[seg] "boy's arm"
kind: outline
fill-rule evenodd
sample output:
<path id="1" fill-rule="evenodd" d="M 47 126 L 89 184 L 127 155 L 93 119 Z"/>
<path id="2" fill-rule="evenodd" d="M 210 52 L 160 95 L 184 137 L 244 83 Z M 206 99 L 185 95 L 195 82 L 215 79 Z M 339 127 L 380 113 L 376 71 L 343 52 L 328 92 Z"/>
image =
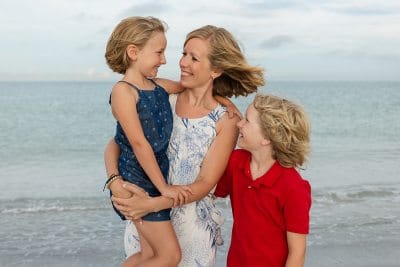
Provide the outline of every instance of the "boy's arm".
<path id="1" fill-rule="evenodd" d="M 218 182 L 216 188 L 213 194 L 217 197 L 225 198 L 226 197 L 232 193 L 232 187 L 233 173 L 232 173 L 235 166 L 233 162 L 233 153 L 232 153 L 229 160 L 228 164 L 224 172 L 224 173 Z"/>
<path id="2" fill-rule="evenodd" d="M 176 81 L 170 80 L 168 79 L 158 78 L 154 80 L 165 89 L 168 93 L 169 94 L 176 94 L 182 92 L 184 89 L 180 83 Z"/>
<path id="3" fill-rule="evenodd" d="M 305 258 L 306 252 L 306 235 L 304 234 L 300 234 L 287 231 L 288 253 L 287 261 L 286 262 L 285 267 L 303 267 L 304 265 Z"/>

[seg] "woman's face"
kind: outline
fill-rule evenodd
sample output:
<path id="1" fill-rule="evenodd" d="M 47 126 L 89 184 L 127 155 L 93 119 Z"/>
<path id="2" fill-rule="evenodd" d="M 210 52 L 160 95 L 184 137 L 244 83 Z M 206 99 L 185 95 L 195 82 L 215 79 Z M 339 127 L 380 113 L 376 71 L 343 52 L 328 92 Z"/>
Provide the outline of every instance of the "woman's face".
<path id="1" fill-rule="evenodd" d="M 212 71 L 210 62 L 208 58 L 210 47 L 209 42 L 205 40 L 197 38 L 191 38 L 186 44 L 179 63 L 180 65 L 181 73 L 180 80 L 183 87 L 188 88 L 196 88 L 204 86 L 211 86 L 212 82 Z"/>

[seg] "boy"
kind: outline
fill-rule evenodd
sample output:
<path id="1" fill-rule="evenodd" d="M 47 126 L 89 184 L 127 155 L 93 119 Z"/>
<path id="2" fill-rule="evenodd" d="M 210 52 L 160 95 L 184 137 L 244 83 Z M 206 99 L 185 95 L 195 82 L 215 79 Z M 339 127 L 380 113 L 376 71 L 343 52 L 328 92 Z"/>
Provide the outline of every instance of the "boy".
<path id="1" fill-rule="evenodd" d="M 231 243 L 227 260 L 227 267 L 266 266 L 286 267 L 293 266 L 303 266 L 305 257 L 306 245 L 306 236 L 309 230 L 309 213 L 311 205 L 311 189 L 309 183 L 302 178 L 295 168 L 303 165 L 309 152 L 310 126 L 305 113 L 301 107 L 289 101 L 274 96 L 258 94 L 246 111 L 245 118 L 238 122 L 239 134 L 238 145 L 241 149 L 236 150 L 232 153 L 227 169 L 218 184 L 215 193 L 216 197 L 225 197 L 230 194 L 234 222 L 232 232 Z"/>

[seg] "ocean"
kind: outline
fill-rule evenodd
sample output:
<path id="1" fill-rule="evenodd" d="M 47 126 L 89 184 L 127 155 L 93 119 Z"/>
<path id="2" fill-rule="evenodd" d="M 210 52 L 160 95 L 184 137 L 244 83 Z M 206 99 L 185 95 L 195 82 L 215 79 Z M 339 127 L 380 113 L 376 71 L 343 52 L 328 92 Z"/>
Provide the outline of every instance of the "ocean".
<path id="1" fill-rule="evenodd" d="M 124 223 L 119 220 L 111 208 L 107 193 L 101 191 L 106 178 L 103 163 L 103 152 L 106 142 L 113 136 L 115 123 L 108 104 L 108 98 L 112 82 L 0 82 L 0 267 L 39 266 L 119 266 L 124 257 L 123 244 Z M 269 82 L 260 92 L 278 95 L 302 104 L 308 112 L 312 125 L 312 153 L 309 162 L 301 172 L 302 176 L 310 181 L 313 189 L 313 203 L 311 213 L 311 226 L 307 247 L 306 266 L 318 267 L 331 266 L 370 266 L 379 267 L 400 266 L 397 254 L 400 246 L 400 82 L 277 82 Z M 230 232 L 232 221 L 229 202 L 219 199 L 218 204 L 227 219 L 222 229 L 225 243 L 218 251 L 218 266 L 225 266 L 226 253 L 229 246 Z M 232 99 L 243 113 L 255 95 Z"/>

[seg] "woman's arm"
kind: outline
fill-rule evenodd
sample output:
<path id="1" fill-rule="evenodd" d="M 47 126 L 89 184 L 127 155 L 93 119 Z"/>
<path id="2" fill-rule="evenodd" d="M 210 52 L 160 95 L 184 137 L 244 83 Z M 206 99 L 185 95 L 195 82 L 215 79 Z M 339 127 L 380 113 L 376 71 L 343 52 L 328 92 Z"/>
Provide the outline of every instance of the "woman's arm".
<path id="1" fill-rule="evenodd" d="M 238 116 L 230 120 L 226 114 L 217 124 L 217 134 L 204 159 L 198 176 L 197 177 L 195 182 L 188 186 L 192 189 L 192 193 L 186 203 L 188 203 L 199 200 L 206 196 L 216 184 L 222 175 L 229 159 L 230 155 L 236 144 L 238 133 L 236 124 L 239 120 Z M 161 197 L 152 198 L 135 195 L 128 199 L 112 198 L 115 206 L 126 216 L 133 216 L 132 219 L 138 219 L 148 213 L 173 207 L 173 202 L 169 199 L 161 196 Z M 134 193 L 137 187 L 133 185 L 129 185 L 125 188 Z"/>
<path id="2" fill-rule="evenodd" d="M 170 80 L 168 79 L 158 78 L 154 80 L 165 89 L 168 93 L 169 94 L 176 94 L 182 92 L 184 89 L 180 83 L 176 81 Z"/>
<path id="3" fill-rule="evenodd" d="M 286 261 L 285 267 L 303 267 L 304 265 L 306 250 L 306 235 L 304 234 L 300 234 L 291 232 L 287 232 L 288 252 L 288 257 Z"/>
<path id="4" fill-rule="evenodd" d="M 117 174 L 119 173 L 118 168 L 118 159 L 120 154 L 120 150 L 119 146 L 115 143 L 114 139 L 110 139 L 110 140 L 106 146 L 104 153 L 104 160 L 106 171 L 107 177 L 109 177 L 113 174 Z"/>
<path id="5" fill-rule="evenodd" d="M 119 146 L 115 143 L 114 139 L 111 139 L 106 146 L 106 148 L 104 154 L 104 160 L 106 169 L 107 177 L 109 177 L 113 175 L 119 174 L 118 167 L 118 159 L 120 154 L 120 150 Z M 128 198 L 132 195 L 129 191 L 122 187 L 123 181 L 122 179 L 115 179 L 110 185 L 109 183 L 109 188 L 115 197 L 116 196 L 122 198 Z"/>

